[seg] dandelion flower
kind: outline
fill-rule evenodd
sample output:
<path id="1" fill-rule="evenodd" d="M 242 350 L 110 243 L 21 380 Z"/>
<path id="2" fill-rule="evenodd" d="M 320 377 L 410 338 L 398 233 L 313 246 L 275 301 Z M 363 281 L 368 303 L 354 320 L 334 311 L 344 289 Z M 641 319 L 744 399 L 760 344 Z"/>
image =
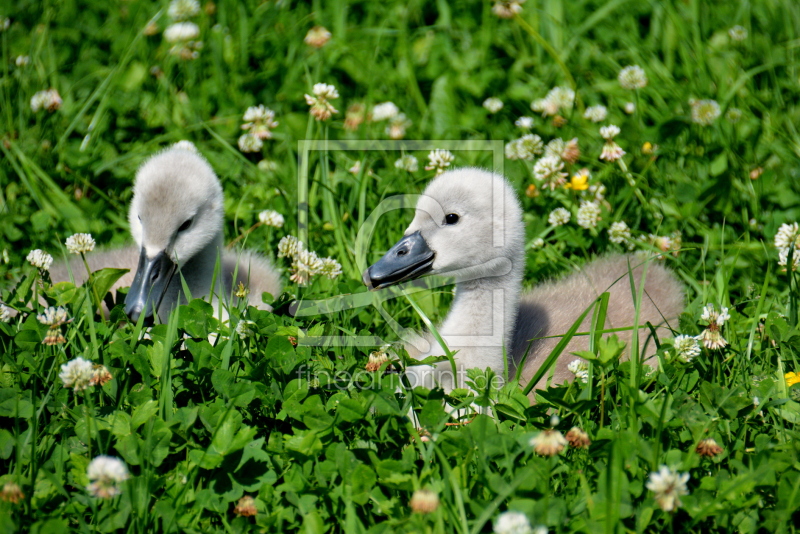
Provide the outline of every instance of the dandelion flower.
<path id="1" fill-rule="evenodd" d="M 679 335 L 674 338 L 673 343 L 677 358 L 681 361 L 685 363 L 689 362 L 701 353 L 701 350 L 697 338 L 686 335 Z"/>
<path id="2" fill-rule="evenodd" d="M 373 352 L 369 355 L 367 365 L 366 363 L 365 369 L 369 372 L 374 372 L 378 371 L 383 364 L 389 361 L 389 359 L 385 352 L 381 350 Z"/>
<path id="3" fill-rule="evenodd" d="M 370 117 L 370 121 L 377 122 L 387 120 L 394 118 L 401 112 L 395 103 L 389 101 L 374 105 Z"/>
<path id="4" fill-rule="evenodd" d="M 500 111 L 504 106 L 503 101 L 496 97 L 490 97 L 485 100 L 482 105 L 486 109 L 491 113 L 494 114 Z"/>
<path id="5" fill-rule="evenodd" d="M 248 517 L 257 515 L 257 509 L 255 499 L 251 496 L 245 495 L 239 500 L 234 508 L 234 513 L 239 516 Z"/>
<path id="6" fill-rule="evenodd" d="M 197 38 L 200 34 L 199 28 L 196 23 L 188 22 L 179 22 L 171 25 L 165 29 L 163 36 L 166 41 L 170 43 L 175 43 L 193 40 Z"/>
<path id="7" fill-rule="evenodd" d="M 10 321 L 12 314 L 12 308 L 1 302 L 0 303 L 0 322 L 7 323 Z"/>
<path id="8" fill-rule="evenodd" d="M 417 158 L 412 155 L 405 155 L 400 158 L 396 160 L 394 165 L 396 169 L 404 170 L 408 172 L 417 172 L 419 168 Z"/>
<path id="9" fill-rule="evenodd" d="M 710 125 L 718 119 L 721 114 L 721 110 L 719 104 L 714 100 L 696 100 L 691 103 L 691 109 L 692 121 L 697 124 L 704 126 Z"/>
<path id="10" fill-rule="evenodd" d="M 700 456 L 709 457 L 713 458 L 725 451 L 713 438 L 707 438 L 698 442 L 696 449 L 696 451 Z"/>
<path id="11" fill-rule="evenodd" d="M 800 383 L 800 373 L 792 372 L 790 372 L 785 374 L 785 378 L 787 387 L 790 387 L 796 384 Z"/>
<path id="12" fill-rule="evenodd" d="M 565 188 L 574 190 L 575 191 L 583 191 L 589 189 L 588 180 L 590 179 L 591 175 L 590 171 L 586 168 L 584 168 L 579 170 L 576 174 L 572 176 L 569 182 L 564 185 Z"/>
<path id="13" fill-rule="evenodd" d="M 238 145 L 241 152 L 247 153 L 251 153 L 258 152 L 262 149 L 263 145 L 263 141 L 257 136 L 252 133 L 247 133 L 240 136 L 238 140 Z"/>
<path id="14" fill-rule="evenodd" d="M 522 116 L 517 119 L 514 124 L 519 128 L 528 131 L 533 127 L 534 123 L 534 118 L 527 116 Z"/>
<path id="15" fill-rule="evenodd" d="M 30 101 L 30 105 L 33 112 L 38 112 L 41 108 L 51 112 L 58 110 L 61 106 L 62 100 L 57 90 L 51 88 L 51 89 L 40 91 L 34 94 Z"/>
<path id="16" fill-rule="evenodd" d="M 560 207 L 555 209 L 549 214 L 548 219 L 548 223 L 553 226 L 559 226 L 567 224 L 571 218 L 571 214 L 566 208 Z"/>
<path id="17" fill-rule="evenodd" d="M 91 235 L 87 233 L 78 233 L 67 238 L 65 244 L 68 251 L 73 254 L 83 254 L 92 251 L 95 246 L 95 241 Z"/>
<path id="18" fill-rule="evenodd" d="M 85 390 L 89 385 L 93 377 L 94 369 L 91 362 L 79 357 L 62 365 L 59 377 L 65 387 L 72 387 L 75 392 Z"/>
<path id="19" fill-rule="evenodd" d="M 527 0 L 503 0 L 495 2 L 492 8 L 492 13 L 499 18 L 507 19 L 511 19 L 517 14 L 522 12 L 522 5 Z"/>
<path id="20" fill-rule="evenodd" d="M 280 241 L 278 245 L 278 258 L 284 257 L 293 258 L 301 251 L 305 249 L 303 242 L 291 235 L 285 235 Z"/>
<path id="21" fill-rule="evenodd" d="M 607 115 L 607 108 L 602 105 L 594 105 L 596 106 L 591 106 L 586 109 L 583 116 L 584 118 L 593 122 L 597 123 L 601 122 L 606 119 Z"/>
<path id="22" fill-rule="evenodd" d="M 306 102 L 310 107 L 310 113 L 317 121 L 327 121 L 333 114 L 338 112 L 329 101 L 339 97 L 339 93 L 333 85 L 318 83 L 313 86 L 312 91 L 314 95 L 313 97 L 305 93 Z"/>
<path id="23" fill-rule="evenodd" d="M 237 324 L 235 330 L 238 336 L 242 339 L 246 339 L 250 338 L 254 336 L 256 332 L 256 325 L 253 321 L 241 319 Z"/>
<path id="24" fill-rule="evenodd" d="M 505 154 L 506 158 L 514 160 L 520 159 L 525 160 L 533 160 L 535 156 L 543 152 L 543 143 L 541 138 L 535 134 L 526 134 L 520 138 L 512 141 L 505 145 Z"/>
<path id="25" fill-rule="evenodd" d="M 413 513 L 419 513 L 426 514 L 434 512 L 439 506 L 440 501 L 438 495 L 433 491 L 426 489 L 415 490 L 409 503 L 409 505 Z"/>
<path id="26" fill-rule="evenodd" d="M 559 454 L 568 443 L 560 431 L 552 429 L 548 429 L 542 431 L 531 439 L 529 443 L 536 453 L 545 456 L 553 456 Z"/>
<path id="27" fill-rule="evenodd" d="M 261 224 L 277 228 L 281 228 L 284 223 L 284 219 L 283 215 L 278 212 L 274 210 L 262 210 L 258 215 L 258 219 Z"/>
<path id="28" fill-rule="evenodd" d="M 589 368 L 588 363 L 580 359 L 576 359 L 568 364 L 568 370 L 584 383 L 588 383 L 589 375 Z"/>
<path id="29" fill-rule="evenodd" d="M 534 164 L 533 173 L 535 179 L 543 183 L 543 186 L 550 186 L 551 190 L 565 183 L 565 178 L 568 173 L 562 172 L 564 164 L 560 157 L 553 156 L 544 156 Z"/>
<path id="30" fill-rule="evenodd" d="M 626 114 L 631 115 L 636 112 L 636 105 L 632 102 L 626 102 L 623 108 Z"/>
<path id="31" fill-rule="evenodd" d="M 493 526 L 493 532 L 496 534 L 533 534 L 530 523 L 526 515 L 521 512 L 511 511 L 507 511 L 498 515 Z"/>
<path id="32" fill-rule="evenodd" d="M 658 472 L 651 473 L 646 484 L 647 489 L 654 492 L 656 502 L 663 511 L 670 512 L 681 506 L 680 496 L 689 494 L 686 484 L 691 476 L 687 473 L 682 474 L 663 465 L 662 465 Z"/>
<path id="33" fill-rule="evenodd" d="M 323 262 L 315 252 L 306 250 L 301 250 L 294 256 L 291 268 L 291 273 L 290 280 L 300 285 L 306 285 L 312 277 L 320 273 L 323 266 Z"/>
<path id="34" fill-rule="evenodd" d="M 94 458 L 90 463 L 87 469 L 87 477 L 91 481 L 87 489 L 89 493 L 98 498 L 109 499 L 121 494 L 120 484 L 129 478 L 128 470 L 124 463 L 118 458 L 114 457 L 101 455 Z"/>
<path id="35" fill-rule="evenodd" d="M 172 0 L 168 8 L 168 15 L 174 20 L 179 21 L 188 19 L 200 13 L 200 3 L 196 0 Z"/>
<path id="36" fill-rule="evenodd" d="M 304 42 L 311 47 L 318 49 L 322 48 L 330 39 L 332 35 L 325 27 L 317 25 L 311 28 L 307 33 L 304 39 Z"/>
<path id="37" fill-rule="evenodd" d="M 445 170 L 454 160 L 453 154 L 449 151 L 440 149 L 436 149 L 428 154 L 429 163 L 425 168 L 426 171 L 435 170 L 437 175 L 442 174 Z"/>
<path id="38" fill-rule="evenodd" d="M 244 130 L 249 130 L 249 133 L 261 139 L 270 139 L 272 136 L 271 130 L 278 126 L 278 122 L 274 120 L 275 116 L 274 111 L 262 105 L 248 107 L 243 118 L 246 122 L 240 127 Z"/>
<path id="39" fill-rule="evenodd" d="M 398 140 L 404 138 L 406 131 L 413 123 L 408 119 L 404 113 L 400 113 L 389 120 L 389 123 L 386 128 L 386 134 L 392 139 Z"/>
<path id="40" fill-rule="evenodd" d="M 739 42 L 743 41 L 748 38 L 748 33 L 747 29 L 740 25 L 736 25 L 729 29 L 728 33 L 731 39 Z"/>
<path id="41" fill-rule="evenodd" d="M 620 84 L 624 89 L 633 90 L 644 88 L 648 83 L 647 77 L 643 69 L 635 64 L 631 66 L 627 66 L 621 70 L 618 76 L 618 80 Z"/>
<path id="42" fill-rule="evenodd" d="M 592 201 L 582 201 L 577 213 L 577 224 L 583 228 L 588 229 L 596 227 L 597 223 L 600 219 L 600 215 L 601 213 L 599 203 Z"/>
<path id="43" fill-rule="evenodd" d="M 319 270 L 319 274 L 326 277 L 330 279 L 334 279 L 342 274 L 342 268 L 340 263 L 334 259 L 330 257 L 326 257 L 321 260 L 322 264 Z"/>
<path id="44" fill-rule="evenodd" d="M 21 489 L 19 485 L 13 482 L 6 482 L 0 492 L 0 500 L 13 504 L 17 504 L 23 500 L 25 496 Z"/>
<path id="45" fill-rule="evenodd" d="M 578 427 L 572 427 L 567 433 L 565 437 L 569 443 L 571 447 L 576 448 L 588 448 L 591 443 L 591 441 L 588 435 L 585 431 Z"/>
<path id="46" fill-rule="evenodd" d="M 631 238 L 631 233 L 630 229 L 624 221 L 617 221 L 612 223 L 608 231 L 610 242 L 617 244 L 622 244 L 628 242 Z"/>

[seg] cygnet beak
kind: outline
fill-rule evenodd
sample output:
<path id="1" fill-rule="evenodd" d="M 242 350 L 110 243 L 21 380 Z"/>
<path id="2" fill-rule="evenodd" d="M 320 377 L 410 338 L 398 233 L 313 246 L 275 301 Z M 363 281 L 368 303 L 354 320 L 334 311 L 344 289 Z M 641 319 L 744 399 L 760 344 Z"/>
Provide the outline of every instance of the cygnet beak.
<path id="1" fill-rule="evenodd" d="M 377 262 L 364 271 L 362 278 L 365 284 L 371 291 L 417 278 L 431 270 L 435 255 L 419 231 L 414 233 L 404 237 L 396 244 Z"/>
<path id="2" fill-rule="evenodd" d="M 152 258 L 148 258 L 146 251 L 142 249 L 134 279 L 125 300 L 125 311 L 132 322 L 137 323 L 143 313 L 146 320 L 151 320 L 157 311 L 177 266 L 168 256 L 165 251 L 161 251 Z"/>

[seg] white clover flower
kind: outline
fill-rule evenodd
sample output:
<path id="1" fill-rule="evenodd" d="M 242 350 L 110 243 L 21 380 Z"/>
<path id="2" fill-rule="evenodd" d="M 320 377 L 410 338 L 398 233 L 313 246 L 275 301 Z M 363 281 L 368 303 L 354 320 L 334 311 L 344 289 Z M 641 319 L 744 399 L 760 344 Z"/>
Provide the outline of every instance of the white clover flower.
<path id="1" fill-rule="evenodd" d="M 549 185 L 552 190 L 564 183 L 567 173 L 562 172 L 564 164 L 561 158 L 556 156 L 544 156 L 538 160 L 534 165 L 533 172 L 535 179 L 544 183 L 543 187 Z"/>
<path id="2" fill-rule="evenodd" d="M 722 349 L 728 344 L 721 333 L 721 328 L 727 320 L 731 318 L 726 307 L 721 307 L 721 311 L 717 312 L 713 304 L 709 304 L 704 307 L 701 319 L 708 322 L 708 326 L 696 339 L 702 342 L 705 347 L 712 350 Z"/>
<path id="3" fill-rule="evenodd" d="M 636 110 L 636 106 L 635 103 L 631 102 L 626 102 L 623 108 L 626 114 L 632 115 Z"/>
<path id="4" fill-rule="evenodd" d="M 40 323 L 51 327 L 57 327 L 67 322 L 68 317 L 66 309 L 62 307 L 49 307 L 45 309 L 43 314 L 37 315 L 37 318 Z"/>
<path id="5" fill-rule="evenodd" d="M 390 101 L 388 101 L 383 103 L 377 104 L 373 107 L 371 114 L 371 119 L 373 122 L 377 122 L 391 119 L 396 117 L 400 112 L 399 107 Z"/>
<path id="6" fill-rule="evenodd" d="M 592 201 L 582 201 L 577 213 L 577 224 L 583 228 L 588 229 L 596 227 L 598 221 L 599 221 L 601 213 L 599 203 Z"/>
<path id="7" fill-rule="evenodd" d="M 59 377 L 65 387 L 73 387 L 74 392 L 78 392 L 84 390 L 89 386 L 94 374 L 93 363 L 79 357 L 62 365 Z"/>
<path id="8" fill-rule="evenodd" d="M 568 370 L 584 383 L 588 383 L 589 375 L 589 367 L 588 363 L 580 359 L 576 359 L 568 364 Z"/>
<path id="9" fill-rule="evenodd" d="M 332 35 L 324 26 L 313 26 L 307 33 L 303 41 L 308 45 L 318 49 L 322 48 L 330 39 Z"/>
<path id="10" fill-rule="evenodd" d="M 735 41 L 742 41 L 748 38 L 748 33 L 747 29 L 739 25 L 731 27 L 728 32 L 731 39 Z"/>
<path id="11" fill-rule="evenodd" d="M 293 258 L 301 251 L 305 250 L 305 247 L 302 241 L 291 235 L 285 235 L 280 241 L 278 245 L 278 258 L 284 257 Z"/>
<path id="12" fill-rule="evenodd" d="M 532 534 L 532 529 L 529 521 L 527 517 L 524 513 L 513 511 L 507 511 L 498 515 L 493 526 L 493 532 L 496 534 Z"/>
<path id="13" fill-rule="evenodd" d="M 560 453 L 568 443 L 560 431 L 552 429 L 548 429 L 541 432 L 529 440 L 529 445 L 534 448 L 535 453 L 546 456 L 553 456 Z"/>
<path id="14" fill-rule="evenodd" d="M 417 158 L 412 155 L 405 155 L 400 158 L 396 160 L 394 165 L 396 169 L 404 170 L 408 172 L 417 172 L 419 168 Z"/>
<path id="15" fill-rule="evenodd" d="M 550 116 L 558 114 L 559 108 L 557 102 L 545 98 L 543 99 L 539 99 L 532 101 L 530 106 L 533 111 L 540 112 L 544 116 Z"/>
<path id="16" fill-rule="evenodd" d="M 323 266 L 323 262 L 315 252 L 306 250 L 301 250 L 294 256 L 291 268 L 291 273 L 290 280 L 300 285 L 304 285 L 308 283 L 312 277 L 320 273 Z"/>
<path id="17" fill-rule="evenodd" d="M 311 96 L 307 94 L 304 95 L 307 104 L 311 107 L 309 112 L 317 121 L 327 121 L 333 114 L 338 112 L 329 101 L 339 97 L 339 94 L 335 86 L 323 83 L 318 83 L 313 86 L 312 92 L 315 96 Z"/>
<path id="18" fill-rule="evenodd" d="M 624 221 L 618 221 L 613 223 L 612 223 L 608 231 L 609 239 L 612 243 L 619 244 L 627 242 L 631 239 L 631 233 L 630 229 Z"/>
<path id="19" fill-rule="evenodd" d="M 172 43 L 194 40 L 200 35 L 200 29 L 195 23 L 189 22 L 179 22 L 173 24 L 166 28 L 163 34 L 165 41 Z"/>
<path id="20" fill-rule="evenodd" d="M 263 145 L 263 141 L 257 136 L 251 133 L 247 133 L 240 136 L 238 140 L 238 144 L 240 151 L 247 153 L 251 153 L 258 152 L 262 149 Z"/>
<path id="21" fill-rule="evenodd" d="M 87 489 L 89 493 L 98 498 L 109 499 L 121 494 L 120 484 L 129 478 L 130 475 L 126 466 L 119 458 L 101 455 L 94 458 L 87 467 L 87 477 L 91 481 Z"/>
<path id="22" fill-rule="evenodd" d="M 545 98 L 556 103 L 559 109 L 568 109 L 573 106 L 575 98 L 575 93 L 573 89 L 564 86 L 560 86 L 552 89 Z"/>
<path id="23" fill-rule="evenodd" d="M 611 162 L 615 161 L 619 159 L 627 153 L 614 141 L 607 141 L 604 145 L 599 159 Z"/>
<path id="24" fill-rule="evenodd" d="M 631 66 L 627 66 L 621 70 L 618 76 L 618 80 L 621 86 L 626 89 L 631 90 L 644 88 L 648 83 L 647 77 L 643 69 L 635 64 Z"/>
<path id="25" fill-rule="evenodd" d="M 721 114 L 721 110 L 719 104 L 714 100 L 696 100 L 691 103 L 691 109 L 692 121 L 697 124 L 704 126 L 710 125 L 718 119 Z"/>
<path id="26" fill-rule="evenodd" d="M 270 139 L 272 136 L 271 130 L 278 126 L 278 122 L 274 120 L 275 116 L 274 111 L 262 105 L 248 107 L 243 118 L 246 122 L 240 127 L 244 130 L 249 130 L 249 133 L 261 139 Z"/>
<path id="27" fill-rule="evenodd" d="M 534 239 L 531 244 L 531 248 L 535 250 L 544 247 L 545 243 L 544 239 L 543 239 L 539 237 Z"/>
<path id="28" fill-rule="evenodd" d="M 504 107 L 504 103 L 499 98 L 495 97 L 489 97 L 483 102 L 482 106 L 490 112 L 490 113 L 494 114 L 500 111 Z"/>
<path id="29" fill-rule="evenodd" d="M 707 304 L 703 309 L 701 319 L 710 323 L 714 323 L 718 326 L 723 326 L 725 322 L 730 319 L 729 309 L 726 307 L 722 307 L 720 312 L 716 311 L 714 304 Z"/>
<path id="30" fill-rule="evenodd" d="M 700 345 L 695 337 L 686 335 L 677 335 L 673 341 L 673 346 L 675 349 L 677 357 L 682 362 L 687 363 L 697 356 L 701 353 Z"/>
<path id="31" fill-rule="evenodd" d="M 660 508 L 667 512 L 671 512 L 681 506 L 680 496 L 688 495 L 687 483 L 690 477 L 688 473 L 682 474 L 663 465 L 662 465 L 658 472 L 651 473 L 646 484 L 647 489 L 654 492 L 656 501 Z"/>
<path id="32" fill-rule="evenodd" d="M 607 115 L 607 108 L 602 105 L 594 105 L 596 106 L 591 106 L 586 109 L 583 116 L 586 119 L 596 123 L 601 122 L 606 119 Z"/>
<path id="33" fill-rule="evenodd" d="M 412 125 L 412 121 L 409 120 L 404 113 L 399 113 L 398 115 L 390 119 L 385 131 L 388 136 L 392 139 L 403 139 L 406 133 L 406 130 Z"/>
<path id="34" fill-rule="evenodd" d="M 515 159 L 529 160 L 533 160 L 535 156 L 542 153 L 543 149 L 543 143 L 541 138 L 535 134 L 526 134 L 520 138 L 512 141 L 505 145 L 505 154 L 508 159 L 517 160 Z"/>
<path id="35" fill-rule="evenodd" d="M 31 99 L 30 105 L 33 112 L 37 112 L 42 109 L 45 109 L 51 112 L 58 110 L 61 106 L 62 102 L 60 95 L 56 89 L 49 89 L 35 93 Z"/>
<path id="36" fill-rule="evenodd" d="M 555 209 L 549 214 L 548 221 L 549 224 L 555 226 L 559 226 L 567 224 L 571 218 L 571 214 L 566 208 L 560 207 Z"/>
<path id="37" fill-rule="evenodd" d="M 39 249 L 35 249 L 28 253 L 26 259 L 29 263 L 38 269 L 44 271 L 48 271 L 53 261 L 53 259 L 51 255 Z"/>
<path id="38" fill-rule="evenodd" d="M 252 321 L 241 319 L 237 324 L 235 330 L 238 336 L 242 339 L 246 339 L 250 338 L 254 336 L 256 332 L 256 323 Z"/>
<path id="39" fill-rule="evenodd" d="M 9 322 L 12 316 L 12 309 L 4 303 L 0 302 L 0 322 L 7 323 Z"/>
<path id="40" fill-rule="evenodd" d="M 519 128 L 527 131 L 531 129 L 534 125 L 534 118 L 527 116 L 522 116 L 517 119 L 514 124 Z"/>
<path id="41" fill-rule="evenodd" d="M 65 242 L 66 247 L 69 253 L 76 254 L 83 254 L 92 251 L 95 247 L 95 241 L 91 235 L 87 233 L 78 233 L 69 237 Z"/>
<path id="42" fill-rule="evenodd" d="M 20 55 L 15 59 L 15 63 L 17 67 L 23 67 L 27 66 L 30 62 L 30 57 L 26 55 Z"/>
<path id="43" fill-rule="evenodd" d="M 322 258 L 322 265 L 319 270 L 319 274 L 326 277 L 330 279 L 334 279 L 342 274 L 342 267 L 340 263 L 334 259 L 330 257 Z"/>
<path id="44" fill-rule="evenodd" d="M 500 0 L 495 2 L 492 8 L 492 13 L 499 18 L 508 19 L 512 18 L 517 14 L 522 12 L 522 4 L 527 0 Z"/>
<path id="45" fill-rule="evenodd" d="M 428 154 L 429 163 L 426 165 L 425 170 L 435 170 L 437 175 L 442 174 L 447 167 L 454 161 L 454 155 L 449 151 L 440 149 L 436 149 Z"/>
<path id="46" fill-rule="evenodd" d="M 279 168 L 278 163 L 272 160 L 262 159 L 257 164 L 258 169 L 264 172 L 268 173 L 276 171 Z"/>
<path id="47" fill-rule="evenodd" d="M 618 126 L 611 124 L 613 125 L 604 126 L 600 128 L 600 133 L 601 137 L 607 141 L 611 141 L 619 134 L 621 130 Z"/>
<path id="48" fill-rule="evenodd" d="M 790 224 L 786 223 L 780 226 L 774 238 L 774 244 L 776 248 L 781 249 L 794 247 L 795 248 L 800 249 L 800 225 L 796 222 Z"/>
<path id="49" fill-rule="evenodd" d="M 354 175 L 358 175 L 361 171 L 362 166 L 362 162 L 358 159 L 348 170 L 348 172 Z"/>
<path id="50" fill-rule="evenodd" d="M 173 144 L 172 147 L 174 149 L 179 149 L 188 151 L 196 154 L 200 154 L 197 148 L 191 141 L 186 140 L 182 140 Z"/>
<path id="51" fill-rule="evenodd" d="M 188 19 L 200 13 L 200 3 L 196 0 L 172 0 L 168 8 L 168 14 L 171 19 L 178 21 Z"/>
<path id="52" fill-rule="evenodd" d="M 274 210 L 262 210 L 258 215 L 258 221 L 264 225 L 273 227 L 277 228 L 281 228 L 284 223 L 284 219 L 283 215 L 278 212 Z"/>

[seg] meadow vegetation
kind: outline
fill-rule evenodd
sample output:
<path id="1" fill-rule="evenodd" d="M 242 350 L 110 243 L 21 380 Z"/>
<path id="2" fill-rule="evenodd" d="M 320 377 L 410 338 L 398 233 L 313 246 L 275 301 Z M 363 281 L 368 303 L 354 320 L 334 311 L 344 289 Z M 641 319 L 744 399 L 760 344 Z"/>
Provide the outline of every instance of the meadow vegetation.
<path id="1" fill-rule="evenodd" d="M 0 13 L 0 250 L 0 530 L 7 532 L 548 532 L 796 532 L 800 523 L 800 331 L 798 317 L 800 186 L 800 5 L 790 0 L 740 2 L 591 0 L 465 1 L 196 1 L 28 2 L 6 1 Z M 497 165 L 491 150 L 435 150 L 452 141 L 499 141 L 502 169 L 522 199 L 527 231 L 526 286 L 571 271 L 603 253 L 628 251 L 674 270 L 686 287 L 686 310 L 658 342 L 659 369 L 645 373 L 619 358 L 621 347 L 592 328 L 593 352 L 572 366 L 577 379 L 540 390 L 532 404 L 512 377 L 499 389 L 486 388 L 487 370 L 470 371 L 471 390 L 408 389 L 399 370 L 409 362 L 400 347 L 362 346 L 346 340 L 359 336 L 397 342 L 391 323 L 372 306 L 294 318 L 292 302 L 364 292 L 359 266 L 373 263 L 401 236 L 412 211 L 399 209 L 383 215 L 363 257 L 356 257 L 356 236 L 374 207 L 391 194 L 416 193 L 442 168 Z M 119 272 L 99 271 L 83 286 L 50 283 L 48 254 L 55 263 L 94 248 L 113 248 L 129 243 L 127 212 L 135 169 L 151 155 L 178 141 L 190 141 L 218 173 L 224 187 L 227 243 L 264 253 L 284 272 L 285 294 L 264 296 L 274 312 L 234 305 L 226 322 L 216 320 L 210 303 L 195 299 L 152 328 L 129 323 L 121 306 L 125 291 L 107 294 Z M 442 318 L 453 295 L 449 286 L 386 302 L 390 318 L 411 329 Z M 277 250 L 287 235 L 302 236 L 308 248 L 341 264 L 326 275 L 305 272 Z M 304 173 L 300 140 L 427 140 L 425 148 L 378 144 L 376 150 L 313 150 Z M 304 338 L 333 336 L 345 342 L 309 345 Z M 602 298 L 589 313 L 600 319 L 605 312 Z M 108 318 L 98 312 L 102 299 L 112 308 Z"/>

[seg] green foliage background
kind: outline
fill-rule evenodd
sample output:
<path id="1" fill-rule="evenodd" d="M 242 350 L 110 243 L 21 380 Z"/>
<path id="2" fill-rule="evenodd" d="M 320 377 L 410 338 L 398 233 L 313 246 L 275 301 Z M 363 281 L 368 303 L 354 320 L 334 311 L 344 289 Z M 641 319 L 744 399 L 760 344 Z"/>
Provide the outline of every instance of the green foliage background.
<path id="1" fill-rule="evenodd" d="M 0 481 L 19 483 L 26 497 L 19 505 L 0 501 L 0 524 L 5 531 L 246 532 L 252 531 L 359 532 L 488 532 L 498 512 L 517 509 L 554 532 L 795 532 L 800 518 L 797 387 L 787 388 L 783 373 L 800 370 L 795 282 L 779 268 L 772 240 L 779 225 L 799 219 L 800 6 L 788 0 L 742 2 L 527 1 L 518 20 L 494 17 L 491 2 L 217 1 L 196 15 L 203 45 L 196 60 L 181 60 L 163 39 L 168 3 L 139 1 L 82 2 L 7 2 L 0 16 L 11 18 L 2 38 L 0 201 L 1 299 L 21 312 L 8 323 L 0 323 Z M 687 286 L 687 309 L 677 330 L 696 336 L 703 304 L 731 307 L 724 333 L 731 346 L 721 351 L 707 351 L 687 365 L 670 361 L 636 387 L 631 387 L 629 363 L 618 364 L 589 383 L 550 387 L 532 407 L 514 383 L 483 398 L 495 406 L 496 417 L 478 416 L 468 425 L 448 426 L 440 390 L 404 392 L 399 376 L 364 373 L 369 348 L 294 346 L 289 338 L 323 334 L 392 336 L 384 320 L 369 307 L 296 321 L 281 304 L 273 314 L 251 308 L 232 310 L 232 325 L 218 323 L 201 300 L 180 308 L 166 325 L 154 326 L 146 339 L 116 308 L 107 322 L 94 314 L 85 288 L 41 286 L 24 256 L 36 247 L 62 258 L 66 236 L 89 231 L 103 248 L 129 242 L 126 215 L 135 170 L 150 155 L 178 139 L 192 140 L 220 175 L 226 194 L 226 235 L 272 257 L 279 238 L 297 232 L 298 139 L 387 139 L 384 123 L 366 123 L 354 132 L 342 128 L 348 104 L 395 101 L 412 122 L 407 140 L 512 139 L 521 135 L 513 120 L 531 114 L 541 138 L 580 139 L 581 161 L 608 190 L 602 222 L 591 232 L 573 224 L 549 229 L 546 216 L 558 205 L 575 211 L 581 196 L 563 190 L 527 197 L 531 162 L 506 161 L 504 171 L 521 195 L 530 240 L 542 236 L 547 244 L 527 252 L 527 284 L 552 276 L 620 246 L 608 242 L 607 227 L 624 219 L 637 235 L 681 233 L 683 249 L 667 260 Z M 398 152 L 332 152 L 312 161 L 309 243 L 344 263 L 344 276 L 300 289 L 287 283 L 289 295 L 313 298 L 363 291 L 353 254 L 358 225 L 384 196 L 421 190 L 433 173 L 395 170 Z M 133 474 L 119 497 L 105 503 L 86 494 L 86 466 L 97 453 L 120 456 Z M 582 425 L 594 440 L 590 448 L 547 459 L 534 455 L 527 441 L 549 423 L 552 412 L 561 415 L 560 430 Z M 675 514 L 661 511 L 643 484 L 662 463 L 691 474 L 689 493 Z M 280 126 L 260 154 L 242 154 L 236 145 L 245 108 L 261 103 L 275 110 Z M 107 365 L 116 379 L 76 395 L 58 381 L 59 365 L 79 356 Z M 63 329 L 68 343 L 48 348 L 30 296 L 46 288 L 50 304 L 65 305 L 74 321 Z M 598 160 L 602 144 L 597 125 L 581 118 L 586 105 L 606 104 L 631 176 L 618 166 Z M 530 103 L 557 85 L 573 86 L 579 96 L 561 128 L 530 111 Z M 325 125 L 311 120 L 303 96 L 318 81 L 337 86 L 339 115 Z M 410 214 L 396 211 L 382 220 L 366 261 L 372 262 L 401 235 Z M 692 123 L 690 99 L 715 99 L 723 115 L 707 128 Z M 441 505 L 433 514 L 413 514 L 407 505 L 413 491 L 427 486 L 440 496 Z M 650 84 L 636 93 L 620 88 L 616 74 L 631 63 L 644 67 Z M 33 93 L 53 87 L 64 99 L 58 112 L 30 111 Z M 433 292 L 418 301 L 427 316 L 442 317 L 450 292 Z M 286 215 L 284 229 L 251 228 L 266 207 Z M 423 324 L 407 302 L 398 299 L 389 309 L 405 327 Z M 333 39 L 318 51 L 302 40 L 316 23 L 330 29 Z M 694 453 L 697 441 L 711 435 L 726 451 L 712 460 Z M 244 494 L 256 496 L 256 518 L 235 517 L 232 507 Z M 454 165 L 491 165 L 490 154 L 457 152 Z M 231 334 L 236 322 L 254 320 L 258 333 L 247 340 Z M 412 406 L 433 440 L 424 442 L 406 415 Z M 501 97 L 506 107 L 492 115 L 480 105 L 489 96 Z M 745 41 L 733 41 L 727 31 L 736 24 L 748 30 Z M 724 118 L 732 107 L 742 111 L 738 122 Z M 654 155 L 641 152 L 645 141 L 658 146 Z M 257 167 L 262 158 L 276 163 L 273 171 Z M 622 108 L 631 100 L 638 110 L 630 116 Z M 19 55 L 30 56 L 28 66 L 16 66 Z M 364 172 L 347 172 L 360 159 Z M 427 151 L 415 153 L 423 167 Z"/>

